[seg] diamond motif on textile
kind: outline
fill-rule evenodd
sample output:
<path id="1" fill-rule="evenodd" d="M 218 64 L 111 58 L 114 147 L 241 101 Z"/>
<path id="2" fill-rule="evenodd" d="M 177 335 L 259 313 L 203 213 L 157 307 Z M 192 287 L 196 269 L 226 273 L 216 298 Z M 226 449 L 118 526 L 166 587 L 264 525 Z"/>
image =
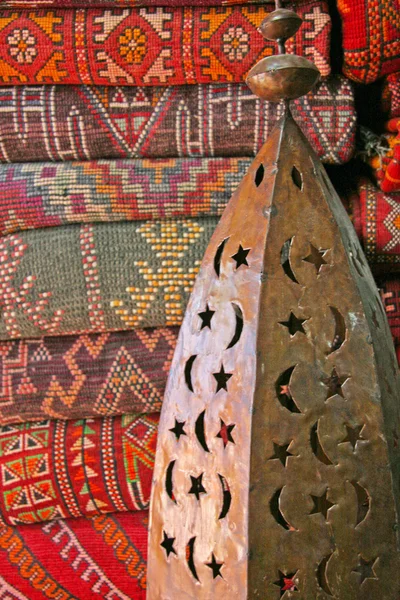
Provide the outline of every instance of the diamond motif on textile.
<path id="1" fill-rule="evenodd" d="M 107 62 L 107 57 L 111 60 L 128 75 L 137 77 L 146 73 L 159 55 L 162 49 L 159 37 L 154 30 L 145 19 L 140 16 L 138 12 L 132 11 L 124 17 L 108 35 L 104 34 L 104 47 L 105 62 Z"/>
<path id="2" fill-rule="evenodd" d="M 383 251 L 393 251 L 400 242 L 400 203 L 389 195 L 385 195 L 384 198 L 385 200 L 393 209 L 386 217 L 383 222 L 385 226 L 392 236 L 391 240 L 384 246 Z"/>
<path id="3" fill-rule="evenodd" d="M 246 18 L 242 13 L 237 12 L 231 13 L 210 37 L 210 51 L 214 52 L 229 73 L 242 77 L 260 55 L 260 50 L 250 43 L 251 37 L 254 33 L 254 27 Z"/>
<path id="4" fill-rule="evenodd" d="M 29 18 L 25 17 L 23 12 L 19 12 L 20 16 L 11 23 L 0 32 L 0 47 L 6 49 L 9 58 L 10 64 L 16 67 L 18 71 L 31 76 L 33 68 L 36 73 L 46 65 L 52 56 L 52 42 L 46 34 L 34 21 Z"/>

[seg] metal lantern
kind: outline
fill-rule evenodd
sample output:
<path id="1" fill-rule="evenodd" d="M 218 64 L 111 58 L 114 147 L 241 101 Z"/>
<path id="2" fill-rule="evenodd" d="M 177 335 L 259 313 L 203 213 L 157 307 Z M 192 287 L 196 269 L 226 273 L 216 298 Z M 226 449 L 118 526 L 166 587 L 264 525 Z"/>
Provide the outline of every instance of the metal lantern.
<path id="1" fill-rule="evenodd" d="M 264 59 L 249 73 L 248 86 L 264 100 L 285 101 L 286 111 L 231 199 L 210 242 L 185 315 L 168 382 L 161 417 L 151 504 L 147 600 L 273 600 L 282 599 L 400 600 L 400 565 L 397 532 L 400 499 L 398 367 L 382 303 L 351 223 L 318 158 L 291 117 L 288 100 L 308 92 L 319 76 L 316 67 L 302 58 L 284 55 L 284 43 L 301 25 L 296 13 L 279 8 L 260 27 L 265 38 L 277 40 L 282 54 Z"/>

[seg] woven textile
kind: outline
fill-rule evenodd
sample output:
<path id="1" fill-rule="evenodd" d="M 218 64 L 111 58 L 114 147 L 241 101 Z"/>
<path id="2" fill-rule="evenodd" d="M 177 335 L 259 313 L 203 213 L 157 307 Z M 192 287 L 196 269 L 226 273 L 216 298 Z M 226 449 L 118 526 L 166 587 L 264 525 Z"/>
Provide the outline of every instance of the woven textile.
<path id="1" fill-rule="evenodd" d="M 399 364 L 400 366 L 400 277 L 394 278 L 385 278 L 380 284 L 381 297 L 384 304 L 394 342 L 394 343 Z"/>
<path id="2" fill-rule="evenodd" d="M 338 0 L 338 7 L 341 14 L 343 24 L 344 74 L 353 80 L 363 83 L 370 83 L 382 76 L 400 70 L 400 0 Z"/>
<path id="3" fill-rule="evenodd" d="M 379 266 L 387 270 L 400 270 L 400 194 L 386 194 L 368 182 L 363 182 L 359 188 L 359 194 L 353 201 L 353 223 L 363 244 L 367 259 L 373 270 L 379 270 Z"/>
<path id="4" fill-rule="evenodd" d="M 76 225 L 28 231 L 10 235 L 0 239 L 0 339 L 31 338 L 51 335 L 96 332 L 180 324 L 200 262 L 218 221 L 217 216 L 198 220 L 191 219 Z"/>
<path id="5" fill-rule="evenodd" d="M 19 340 L 4 342 L 0 345 L 0 425 L 53 418 L 62 419 L 75 419 L 133 413 L 146 413 L 160 411 L 166 380 L 177 338 L 178 327 L 159 329 L 138 329 L 133 331 L 75 336 L 49 337 L 36 340 Z"/>
<path id="6" fill-rule="evenodd" d="M 82 518 L 54 521 L 44 524 L 13 527 L 0 522 L 0 597 L 5 600 L 85 600 L 145 600 L 148 514 L 146 510 L 129 513 L 118 513 L 90 518 Z"/>
<path id="7" fill-rule="evenodd" d="M 92 516 L 110 512 L 119 512 L 148 509 L 157 434 L 158 413 L 73 421 L 48 420 L 0 427 L 0 508 L 2 520 L 10 524 L 27 524 L 69 517 Z"/>
<path id="8" fill-rule="evenodd" d="M 34 11 L 2 11 L 0 22 L 0 82 L 7 85 L 53 83 L 111 85 L 175 85 L 224 81 L 229 82 L 241 82 L 256 60 L 275 52 L 275 43 L 265 41 L 257 29 L 261 22 L 271 11 L 273 5 L 264 6 L 206 7 L 119 9 L 45 9 Z M 324 76 L 329 74 L 329 44 L 331 23 L 325 0 L 311 0 L 306 4 L 299 6 L 298 12 L 306 21 L 289 44 L 289 51 L 308 57 L 315 62 Z"/>
<path id="9" fill-rule="evenodd" d="M 0 236 L 22 230 L 48 227 L 70 223 L 84 223 L 120 221 L 189 216 L 216 216 L 221 214 L 228 200 L 241 181 L 251 163 L 250 158 L 228 158 L 196 159 L 158 159 L 84 162 L 69 163 L 17 164 L 0 166 L 0 195 L 8 201 L 0 203 Z"/>
<path id="10" fill-rule="evenodd" d="M 282 111 L 282 106 L 262 101 L 253 95 L 245 84 L 210 84 L 201 85 L 166 87 L 147 87 L 29 86 L 4 87 L 0 89 L 0 161 L 7 162 L 42 161 L 65 161 L 104 158 L 239 156 L 254 156 L 268 137 Z M 341 77 L 331 77 L 319 85 L 314 91 L 292 103 L 293 116 L 322 160 L 328 163 L 339 164 L 350 159 L 354 148 L 356 118 L 352 83 Z"/>

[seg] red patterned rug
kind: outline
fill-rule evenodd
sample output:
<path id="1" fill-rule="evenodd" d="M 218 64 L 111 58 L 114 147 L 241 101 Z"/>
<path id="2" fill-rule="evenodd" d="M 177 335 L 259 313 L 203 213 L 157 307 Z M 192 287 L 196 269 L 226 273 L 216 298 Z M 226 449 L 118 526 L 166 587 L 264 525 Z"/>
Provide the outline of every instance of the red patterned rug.
<path id="1" fill-rule="evenodd" d="M 0 162 L 67 161 L 120 158 L 164 157 L 254 156 L 268 137 L 283 111 L 283 106 L 262 101 L 253 95 L 245 84 L 218 84 L 160 87 L 147 87 L 39 86 L 0 87 Z M 354 150 L 356 119 L 353 84 L 342 76 L 332 76 L 318 85 L 314 91 L 292 103 L 293 116 L 324 163 L 340 164 L 350 159 Z"/>
<path id="2" fill-rule="evenodd" d="M 107 600 L 145 600 L 148 515 L 147 511 L 98 516 L 90 519 L 82 518 L 53 521 L 45 524 L 13 527 L 0 522 L 0 598 L 7 600 Z"/>
<path id="3" fill-rule="evenodd" d="M 12 525 L 29 524 L 71 517 L 94 516 L 106 513 L 131 511 L 147 509 L 149 504 L 157 435 L 158 413 L 73 421 L 54 420 L 4 426 L 0 428 L 0 515 L 5 522 Z"/>
<path id="4" fill-rule="evenodd" d="M 400 0 L 338 0 L 338 8 L 341 14 L 343 24 L 344 74 L 348 77 L 360 83 L 370 83 L 383 76 L 400 70 Z"/>
<path id="5" fill-rule="evenodd" d="M 358 196 L 353 197 L 353 223 L 360 238 L 368 261 L 374 273 L 400 271 L 400 193 L 387 194 L 380 190 L 370 183 L 365 181 L 360 185 Z"/>
<path id="6" fill-rule="evenodd" d="M 34 340 L 16 340 L 0 344 L 0 425 L 48 419 L 77 419 L 133 413 L 146 413 L 160 411 L 166 381 L 178 334 L 178 327 L 154 329 L 137 329 L 133 331 L 75 336 L 50 337 Z"/>
<path id="7" fill-rule="evenodd" d="M 161 85 L 165 86 L 200 83 L 243 81 L 250 68 L 262 57 L 275 52 L 275 42 L 266 42 L 257 30 L 263 19 L 271 12 L 273 4 L 229 7 L 169 7 L 112 9 L 43 9 L 34 11 L 2 10 L 0 22 L 0 82 L 4 85 L 52 84 L 141 85 Z M 331 21 L 325 0 L 311 0 L 298 6 L 298 12 L 304 19 L 304 24 L 288 46 L 289 52 L 305 56 L 314 61 L 324 77 L 330 74 L 329 55 Z"/>

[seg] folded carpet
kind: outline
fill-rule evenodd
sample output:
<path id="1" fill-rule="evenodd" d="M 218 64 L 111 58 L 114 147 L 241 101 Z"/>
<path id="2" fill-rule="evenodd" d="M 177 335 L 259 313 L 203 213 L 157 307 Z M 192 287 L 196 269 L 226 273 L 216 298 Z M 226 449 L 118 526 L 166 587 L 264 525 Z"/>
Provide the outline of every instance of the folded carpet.
<path id="1" fill-rule="evenodd" d="M 396 277 L 385 277 L 379 284 L 382 299 L 384 304 L 396 350 L 398 361 L 400 366 L 400 279 L 397 275 Z"/>
<path id="2" fill-rule="evenodd" d="M 0 425 L 13 423 L 50 419 L 81 419 L 90 417 L 109 416 L 130 413 L 147 413 L 160 411 L 167 377 L 178 334 L 178 327 L 153 329 L 136 329 L 132 331 L 74 336 L 50 337 L 34 340 L 16 340 L 0 344 L 0 371 L 2 384 L 0 398 Z"/>
<path id="3" fill-rule="evenodd" d="M 0 166 L 0 196 L 8 200 L 0 203 L 0 235 L 31 229 L 35 229 L 75 223 L 85 223 L 158 219 L 167 217 L 198 216 L 217 216 L 221 214 L 228 200 L 241 181 L 251 163 L 251 158 L 159 159 L 53 163 L 18 163 Z"/>
<path id="4" fill-rule="evenodd" d="M 265 141 L 283 110 L 282 106 L 262 101 L 251 93 L 246 84 L 217 84 L 162 87 L 145 87 L 41 86 L 20 86 L 0 88 L 0 162 L 62 161 L 115 158 L 163 157 L 254 156 Z M 292 103 L 293 115 L 321 159 L 326 163 L 339 164 L 350 160 L 354 147 L 356 119 L 353 84 L 341 76 L 333 76 L 319 84 L 314 91 Z"/>
<path id="5" fill-rule="evenodd" d="M 72 421 L 51 420 L 11 425 L 0 427 L 0 517 L 9 524 L 27 524 L 69 517 L 94 516 L 106 513 L 148 509 L 149 504 L 159 413 L 145 414 Z"/>
<path id="6" fill-rule="evenodd" d="M 273 9 L 274 4 L 225 7 L 176 7 L 94 9 L 43 9 L 34 11 L 2 10 L 0 16 L 0 83 L 8 85 L 47 84 L 146 85 L 174 85 L 217 82 L 241 82 L 257 60 L 274 52 L 276 43 L 265 41 L 257 29 L 262 21 Z M 288 44 L 288 51 L 311 58 L 324 76 L 329 75 L 330 16 L 325 0 L 311 0 L 297 8 L 305 22 L 296 35 Z"/>
<path id="7" fill-rule="evenodd" d="M 343 34 L 344 65 L 343 70 L 344 74 L 355 81 L 363 83 L 370 83 L 383 76 L 400 70 L 400 0 L 338 0 L 338 8 L 342 18 Z"/>
<path id="8" fill-rule="evenodd" d="M 359 185 L 358 195 L 352 199 L 353 223 L 362 242 L 367 259 L 374 273 L 400 271 L 400 193 L 387 194 L 375 187 L 372 183 L 365 181 Z"/>
<path id="9" fill-rule="evenodd" d="M 25 231 L 0 238 L 0 339 L 31 338 L 52 335 L 107 331 L 180 324 L 198 269 L 211 236 L 218 222 L 218 217 L 206 217 L 199 219 L 185 218 L 170 220 L 72 225 Z"/>
<path id="10" fill-rule="evenodd" d="M 145 600 L 147 547 L 148 511 L 138 511 L 137 512 L 103 515 L 92 518 L 82 518 L 52 521 L 45 524 L 13 527 L 0 521 L 0 597 L 5 600 L 42 600 L 47 598 L 54 600 Z"/>

